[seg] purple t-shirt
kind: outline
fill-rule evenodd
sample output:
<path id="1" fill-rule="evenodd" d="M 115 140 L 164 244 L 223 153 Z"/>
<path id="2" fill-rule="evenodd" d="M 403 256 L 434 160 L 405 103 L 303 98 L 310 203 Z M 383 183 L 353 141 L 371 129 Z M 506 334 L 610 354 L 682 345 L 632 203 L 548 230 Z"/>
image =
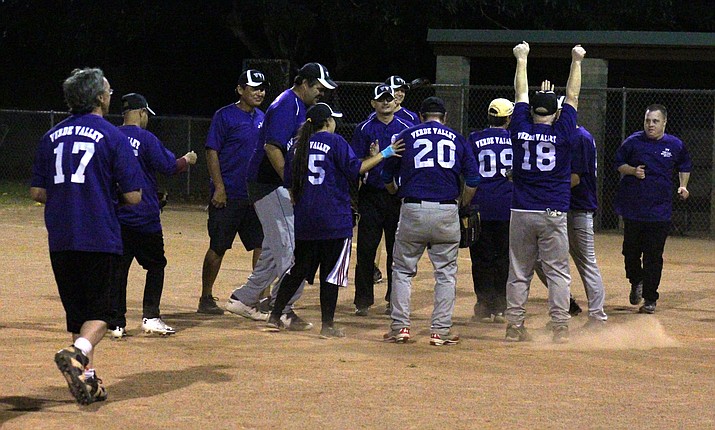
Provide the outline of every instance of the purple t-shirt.
<path id="1" fill-rule="evenodd" d="M 289 142 L 296 134 L 305 119 L 306 107 L 304 103 L 291 89 L 287 89 L 274 100 L 266 111 L 263 126 L 260 130 L 258 143 L 250 160 L 247 175 L 247 181 L 263 184 L 273 185 L 274 189 L 283 185 L 280 177 L 271 164 L 269 159 L 265 155 L 264 144 L 277 144 L 285 156 Z"/>
<path id="2" fill-rule="evenodd" d="M 405 150 L 400 157 L 392 157 L 385 162 L 382 175 L 383 182 L 388 183 L 395 177 L 400 177 L 399 196 L 437 202 L 457 199 L 460 194 L 460 177 L 464 176 L 465 182 L 472 187 L 478 182 L 478 170 L 474 155 L 463 136 L 446 126 L 435 121 L 429 121 L 403 131 L 396 138 L 404 140 Z"/>
<path id="3" fill-rule="evenodd" d="M 220 109 L 214 114 L 206 141 L 205 148 L 217 151 L 222 178 L 228 199 L 248 200 L 246 185 L 247 172 L 249 161 L 258 146 L 259 132 L 264 122 L 264 114 L 258 107 L 251 113 L 245 112 L 233 103 Z M 211 195 L 213 195 L 215 188 L 212 180 L 210 183 Z"/>
<path id="4" fill-rule="evenodd" d="M 294 207 L 295 239 L 300 240 L 313 240 L 336 239 L 352 237 L 353 229 L 350 201 L 350 186 L 358 177 L 362 163 L 342 136 L 324 131 L 314 134 L 310 139 L 309 144 L 307 177 L 304 183 L 302 195 Z M 294 152 L 290 150 L 287 159 L 285 174 L 286 183 L 289 187 L 293 181 L 291 170 Z"/>
<path id="5" fill-rule="evenodd" d="M 480 131 L 475 131 L 469 135 L 468 142 L 473 151 L 478 165 L 480 181 L 478 189 L 471 203 L 478 205 L 481 219 L 495 221 L 510 221 L 510 213 L 513 185 L 506 177 L 506 172 L 512 168 L 512 155 L 511 136 L 508 130 L 498 127 L 491 127 Z"/>
<path id="6" fill-rule="evenodd" d="M 402 119 L 395 116 L 391 122 L 386 125 L 375 116 L 363 122 L 356 127 L 351 143 L 351 146 L 356 156 L 361 159 L 369 157 L 369 148 L 373 142 L 378 141 L 380 150 L 384 149 L 392 143 L 391 139 L 402 131 L 413 125 Z M 380 176 L 385 161 L 381 161 L 377 166 L 366 173 L 363 178 L 363 183 L 379 189 L 385 188 Z"/>
<path id="7" fill-rule="evenodd" d="M 616 152 L 614 165 L 617 168 L 624 164 L 628 164 L 632 166 L 645 165 L 645 178 L 641 180 L 632 175 L 625 175 L 621 178 L 615 200 L 615 208 L 617 213 L 626 219 L 638 221 L 670 221 L 672 213 L 672 201 L 674 197 L 673 175 L 677 172 L 690 172 L 692 168 L 692 161 L 682 141 L 673 135 L 666 134 L 659 140 L 648 139 L 644 131 L 638 131 L 626 139 Z"/>
<path id="8" fill-rule="evenodd" d="M 576 130 L 571 137 L 571 152 L 572 150 L 571 173 L 579 174 L 580 180 L 579 184 L 571 189 L 570 210 L 577 210 L 594 211 L 598 208 L 597 195 L 597 156 L 595 140 L 592 136 L 585 128 L 580 126 Z"/>
<path id="9" fill-rule="evenodd" d="M 158 189 L 156 176 L 157 172 L 167 176 L 176 174 L 176 158 L 172 152 L 165 148 L 159 139 L 152 133 L 137 126 L 120 126 L 119 130 L 127 136 L 141 167 L 143 180 L 142 189 L 142 199 L 139 204 L 119 207 L 117 212 L 121 225 L 129 227 L 133 230 L 144 233 L 156 233 L 161 232 L 160 215 L 160 207 L 157 194 Z"/>
<path id="10" fill-rule="evenodd" d="M 32 187 L 45 188 L 47 195 L 45 216 L 50 252 L 69 251 L 102 252 L 122 255 L 123 250 L 119 220 L 115 211 L 116 185 L 125 193 L 142 189 L 143 181 L 140 167 L 127 138 L 113 125 L 98 115 L 83 114 L 71 116 L 58 124 L 45 134 L 38 145 L 33 167 Z"/>
<path id="11" fill-rule="evenodd" d="M 513 165 L 513 188 L 512 209 L 520 210 L 541 211 L 549 209 L 565 212 L 569 209 L 570 202 L 571 146 L 568 140 L 576 128 L 577 112 L 570 104 L 564 104 L 559 119 L 552 125 L 532 123 L 529 103 L 517 102 L 514 108 L 510 129 L 512 137 Z"/>

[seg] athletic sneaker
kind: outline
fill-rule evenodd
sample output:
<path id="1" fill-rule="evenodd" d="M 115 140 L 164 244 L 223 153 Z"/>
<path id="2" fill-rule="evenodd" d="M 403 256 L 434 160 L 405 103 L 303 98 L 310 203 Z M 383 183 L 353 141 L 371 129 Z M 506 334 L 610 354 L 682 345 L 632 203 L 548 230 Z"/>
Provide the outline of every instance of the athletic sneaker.
<path id="1" fill-rule="evenodd" d="M 124 327 L 114 327 L 113 329 L 109 329 L 108 332 L 111 336 L 112 338 L 117 339 L 121 339 L 128 336 Z"/>
<path id="2" fill-rule="evenodd" d="M 269 332 L 278 332 L 285 327 L 282 321 L 282 317 L 276 317 L 272 314 L 270 314 L 268 319 L 264 327 L 264 331 Z"/>
<path id="3" fill-rule="evenodd" d="M 656 302 L 654 301 L 650 301 L 646 300 L 644 304 L 644 305 L 639 308 L 639 313 L 644 314 L 654 314 L 656 309 Z"/>
<path id="4" fill-rule="evenodd" d="M 581 308 L 572 296 L 570 299 L 569 314 L 573 316 L 576 316 L 583 312 Z"/>
<path id="5" fill-rule="evenodd" d="M 67 382 L 70 392 L 79 404 L 87 405 L 93 402 L 106 400 L 107 395 L 101 380 L 96 377 L 85 378 L 84 373 L 85 366 L 89 363 L 89 360 L 79 349 L 72 345 L 59 351 L 55 355 L 54 360 L 58 368 L 65 378 Z"/>
<path id="6" fill-rule="evenodd" d="M 297 315 L 294 311 L 289 311 L 291 312 L 286 313 L 281 316 L 280 320 L 283 324 L 287 330 L 294 331 L 306 331 L 312 329 L 313 324 L 304 320 Z"/>
<path id="7" fill-rule="evenodd" d="M 162 335 L 168 335 L 175 334 L 175 330 L 171 327 L 165 324 L 165 322 L 160 318 L 143 318 L 142 326 L 142 330 L 146 333 L 154 333 Z"/>
<path id="8" fill-rule="evenodd" d="M 437 346 L 458 344 L 460 339 L 459 335 L 449 333 L 445 334 L 432 333 L 430 337 L 430 345 Z"/>
<path id="9" fill-rule="evenodd" d="M 357 307 L 354 314 L 357 316 L 368 316 L 369 307 Z"/>
<path id="10" fill-rule="evenodd" d="M 530 341 L 531 337 L 523 323 L 519 325 L 511 324 L 511 323 L 507 325 L 505 340 L 511 342 L 519 342 Z"/>
<path id="11" fill-rule="evenodd" d="M 377 284 L 382 282 L 383 280 L 383 275 L 379 268 L 376 265 L 374 268 L 374 283 Z"/>
<path id="12" fill-rule="evenodd" d="M 320 334 L 320 338 L 326 339 L 331 338 L 341 338 L 346 336 L 343 329 L 332 326 L 322 326 Z"/>
<path id="13" fill-rule="evenodd" d="M 224 315 L 224 310 L 218 307 L 217 303 L 218 298 L 211 296 L 202 296 L 199 301 L 197 312 L 198 313 L 217 315 Z"/>
<path id="14" fill-rule="evenodd" d="M 267 298 L 260 299 L 257 308 L 261 313 L 265 313 L 270 314 L 273 308 L 270 297 L 265 297 Z"/>
<path id="15" fill-rule="evenodd" d="M 596 318 L 590 317 L 589 317 L 587 322 L 584 324 L 583 329 L 594 332 L 597 332 L 602 330 L 606 328 L 606 324 L 607 324 L 606 320 L 601 320 Z"/>
<path id="16" fill-rule="evenodd" d="M 404 343 L 408 342 L 410 339 L 410 327 L 404 327 L 398 330 L 391 330 L 387 333 L 383 335 L 383 339 L 385 342 Z"/>
<path id="17" fill-rule="evenodd" d="M 390 302 L 387 302 L 385 307 L 384 314 L 388 316 L 392 315 L 391 314 L 391 306 Z"/>
<path id="18" fill-rule="evenodd" d="M 493 320 L 494 323 L 499 323 L 501 324 L 506 323 L 506 319 L 501 311 L 500 313 L 495 314 Z"/>
<path id="19" fill-rule="evenodd" d="M 631 285 L 631 289 L 629 297 L 630 304 L 633 305 L 637 305 L 641 302 L 642 298 L 643 282 L 641 281 L 640 283 L 634 284 Z"/>
<path id="20" fill-rule="evenodd" d="M 256 307 L 249 306 L 237 299 L 236 300 L 233 296 L 229 298 L 225 307 L 226 310 L 232 313 L 255 321 L 267 321 L 269 313 L 263 313 Z"/>
<path id="21" fill-rule="evenodd" d="M 554 343 L 567 343 L 569 340 L 569 329 L 567 325 L 560 324 L 558 325 L 554 325 L 552 330 L 552 339 Z"/>

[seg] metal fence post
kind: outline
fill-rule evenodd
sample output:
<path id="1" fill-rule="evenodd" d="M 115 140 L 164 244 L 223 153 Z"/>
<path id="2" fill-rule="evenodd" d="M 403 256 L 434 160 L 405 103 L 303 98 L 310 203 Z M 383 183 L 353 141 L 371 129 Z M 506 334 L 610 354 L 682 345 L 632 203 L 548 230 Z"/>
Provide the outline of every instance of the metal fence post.
<path id="1" fill-rule="evenodd" d="M 186 175 L 186 193 L 187 197 L 191 195 L 191 166 L 188 165 Z M 191 128 L 192 119 L 190 116 L 187 120 L 188 127 L 187 125 L 188 132 L 187 135 L 187 152 L 191 151 L 191 132 L 192 126 Z"/>

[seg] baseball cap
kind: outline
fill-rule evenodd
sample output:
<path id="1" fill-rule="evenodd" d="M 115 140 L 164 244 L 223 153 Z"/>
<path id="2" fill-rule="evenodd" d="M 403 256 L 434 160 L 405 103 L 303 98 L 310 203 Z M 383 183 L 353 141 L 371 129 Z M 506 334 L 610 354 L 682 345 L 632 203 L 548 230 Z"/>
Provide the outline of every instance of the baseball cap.
<path id="1" fill-rule="evenodd" d="M 558 109 L 558 105 L 557 98 L 556 94 L 552 91 L 538 91 L 532 98 L 530 104 L 532 108 L 534 113 L 540 116 L 548 116 L 554 114 Z"/>
<path id="2" fill-rule="evenodd" d="M 130 110 L 143 109 L 147 109 L 147 111 L 153 115 L 156 115 L 154 111 L 149 107 L 147 102 L 144 96 L 140 94 L 136 93 L 130 93 L 122 96 L 122 113 L 126 112 Z"/>
<path id="3" fill-rule="evenodd" d="M 445 105 L 443 100 L 437 97 L 432 96 L 425 99 L 422 103 L 420 109 L 420 114 L 433 113 L 446 113 Z"/>
<path id="4" fill-rule="evenodd" d="M 344 117 L 342 113 L 334 111 L 329 105 L 323 102 L 319 102 L 309 108 L 306 113 L 306 120 L 310 120 L 315 123 L 321 122 L 331 117 L 338 118 Z"/>
<path id="5" fill-rule="evenodd" d="M 558 110 L 562 109 L 564 101 L 565 101 L 565 96 L 559 96 L 557 100 L 557 108 Z"/>
<path id="6" fill-rule="evenodd" d="M 507 117 L 512 115 L 514 107 L 514 104 L 510 101 L 501 97 L 496 99 L 492 100 L 488 108 L 488 114 L 495 117 Z"/>
<path id="7" fill-rule="evenodd" d="M 253 69 L 248 69 L 241 74 L 238 80 L 238 85 L 243 86 L 259 87 L 263 85 L 270 86 L 270 84 L 263 73 L 257 70 Z"/>
<path id="8" fill-rule="evenodd" d="M 328 89 L 335 89 L 337 85 L 330 77 L 327 68 L 319 63 L 314 62 L 305 64 L 298 72 L 300 76 L 311 79 L 317 79 L 322 85 Z"/>
<path id="9" fill-rule="evenodd" d="M 388 85 L 384 84 L 379 84 L 381 85 L 376 86 L 374 90 L 374 100 L 376 100 L 380 99 L 383 95 L 388 94 L 392 100 L 393 97 L 394 99 L 394 93 L 393 88 Z"/>
<path id="10" fill-rule="evenodd" d="M 385 84 L 390 86 L 393 90 L 399 88 L 404 87 L 409 90 L 410 86 L 404 79 L 399 76 L 395 75 L 393 75 L 388 78 L 385 82 Z"/>

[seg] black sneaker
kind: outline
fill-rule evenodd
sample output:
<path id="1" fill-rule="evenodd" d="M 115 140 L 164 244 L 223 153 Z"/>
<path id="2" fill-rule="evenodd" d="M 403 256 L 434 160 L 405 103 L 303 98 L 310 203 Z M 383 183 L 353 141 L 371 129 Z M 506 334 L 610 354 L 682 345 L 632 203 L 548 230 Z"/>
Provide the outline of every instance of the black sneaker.
<path id="1" fill-rule="evenodd" d="M 291 312 L 286 313 L 281 316 L 280 320 L 283 324 L 287 330 L 294 331 L 305 331 L 309 330 L 313 328 L 313 324 L 302 319 L 293 311 L 289 311 Z"/>
<path id="2" fill-rule="evenodd" d="M 95 401 L 101 401 L 106 399 L 106 391 L 102 385 L 100 380 L 95 377 L 91 378 L 85 378 L 84 374 L 84 370 L 90 360 L 79 349 L 74 346 L 70 346 L 57 352 L 54 357 L 54 361 L 66 380 L 70 392 L 79 404 L 87 405 Z"/>
<path id="3" fill-rule="evenodd" d="M 630 304 L 633 305 L 637 305 L 641 302 L 642 298 L 643 282 L 641 281 L 640 283 L 634 284 L 631 285 L 631 289 L 629 297 Z"/>
<path id="4" fill-rule="evenodd" d="M 576 316 L 583 312 L 581 308 L 572 296 L 570 299 L 569 314 L 573 316 Z"/>
<path id="5" fill-rule="evenodd" d="M 273 307 L 271 303 L 271 297 L 267 297 L 260 300 L 257 307 L 260 312 L 263 313 L 270 313 L 273 309 Z"/>
<path id="6" fill-rule="evenodd" d="M 656 309 L 656 302 L 654 301 L 650 301 L 646 300 L 643 306 L 640 307 L 638 312 L 642 314 L 654 314 Z"/>
<path id="7" fill-rule="evenodd" d="M 391 303 L 389 302 L 387 302 L 385 307 L 384 314 L 385 315 L 390 316 L 391 314 L 392 309 L 391 308 Z"/>
<path id="8" fill-rule="evenodd" d="M 369 311 L 369 307 L 357 307 L 355 311 L 355 315 L 358 316 L 368 316 Z"/>
<path id="9" fill-rule="evenodd" d="M 218 307 L 217 303 L 218 298 L 211 296 L 202 296 L 199 301 L 197 313 L 209 314 L 214 315 L 224 315 L 224 310 Z"/>
<path id="10" fill-rule="evenodd" d="M 323 326 L 320 333 L 320 338 L 326 339 L 333 338 L 342 338 L 346 336 L 343 329 L 332 326 Z"/>
<path id="11" fill-rule="evenodd" d="M 278 332 L 285 327 L 282 321 L 282 317 L 277 317 L 272 314 L 270 314 L 263 331 L 270 332 Z"/>
<path id="12" fill-rule="evenodd" d="M 374 282 L 375 284 L 380 283 L 383 281 L 383 275 L 379 268 L 376 265 L 374 268 Z"/>
<path id="13" fill-rule="evenodd" d="M 554 343 L 567 343 L 569 340 L 569 329 L 567 325 L 560 324 L 558 325 L 554 325 L 552 330 L 552 339 Z"/>
<path id="14" fill-rule="evenodd" d="M 507 325 L 505 340 L 511 342 L 519 342 L 530 341 L 531 337 L 523 323 L 521 325 L 509 324 Z"/>

